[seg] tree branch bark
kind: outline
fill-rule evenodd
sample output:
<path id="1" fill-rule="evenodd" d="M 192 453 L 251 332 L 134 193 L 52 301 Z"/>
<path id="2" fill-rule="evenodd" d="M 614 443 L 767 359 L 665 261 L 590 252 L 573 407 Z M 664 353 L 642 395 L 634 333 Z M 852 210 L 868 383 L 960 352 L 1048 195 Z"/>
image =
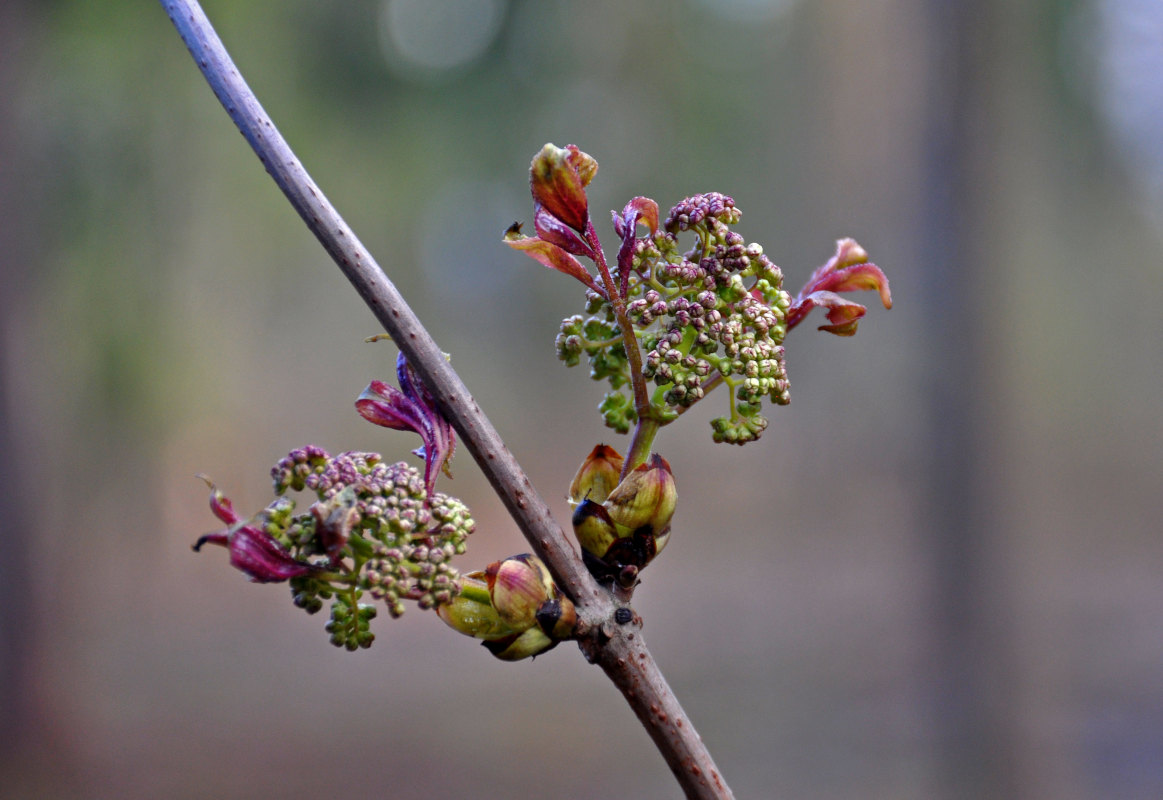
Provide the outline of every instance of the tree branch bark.
<path id="1" fill-rule="evenodd" d="M 196 0 L 160 0 L 214 93 L 283 193 L 399 347 L 436 399 L 537 555 L 545 561 L 563 589 L 574 599 L 583 628 L 580 645 L 587 658 L 600 666 L 622 692 L 675 775 L 688 798 L 733 798 L 706 748 L 659 670 L 641 636 L 639 618 L 624 626 L 612 621 L 619 601 L 593 579 L 549 509 L 426 330 L 387 276 L 313 181 L 250 90 Z"/>

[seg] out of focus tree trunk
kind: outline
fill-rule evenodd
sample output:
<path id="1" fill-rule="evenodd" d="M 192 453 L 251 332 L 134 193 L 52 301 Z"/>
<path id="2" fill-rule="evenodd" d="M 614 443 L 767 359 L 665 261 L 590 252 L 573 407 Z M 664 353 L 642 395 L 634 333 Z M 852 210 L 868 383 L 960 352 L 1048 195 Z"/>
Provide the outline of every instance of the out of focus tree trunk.
<path id="1" fill-rule="evenodd" d="M 1003 314 L 991 234 L 993 209 L 1004 204 L 992 164 L 1006 134 L 997 127 L 999 95 L 1008 91 L 1024 60 L 1007 54 L 1006 13 L 996 0 L 926 0 L 931 69 L 923 121 L 927 128 L 920 228 L 923 286 L 927 351 L 923 360 L 928 374 L 928 424 L 924 432 L 925 510 L 933 572 L 930 709 L 938 744 L 939 796 L 953 800 L 1029 796 L 1020 778 L 1028 751 L 1019 734 L 1015 697 L 1019 684 L 1011 603 L 1014 597 L 1003 566 L 1012 550 L 999 509 L 1006 493 L 991 469 L 1005 435 Z"/>
<path id="2" fill-rule="evenodd" d="M 17 384 L 20 368 L 12 343 L 29 297 L 30 284 L 40 272 L 36 259 L 44 254 L 37 217 L 42 213 L 17 117 L 21 90 L 26 85 L 34 32 L 34 3 L 29 0 L 6 0 L 0 7 L 0 250 L 0 547 L 0 761 L 0 765 L 33 752 L 43 732 L 43 716 L 38 711 L 34 668 L 37 640 L 37 613 L 33 603 L 34 494 L 27 469 L 32 460 L 18 434 Z"/>

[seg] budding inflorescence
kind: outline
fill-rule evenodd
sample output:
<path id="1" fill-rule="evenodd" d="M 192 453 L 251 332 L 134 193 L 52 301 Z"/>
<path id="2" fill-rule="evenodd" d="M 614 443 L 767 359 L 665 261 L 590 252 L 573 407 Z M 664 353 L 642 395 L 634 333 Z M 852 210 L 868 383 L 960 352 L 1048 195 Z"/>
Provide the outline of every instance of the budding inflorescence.
<path id="1" fill-rule="evenodd" d="M 460 574 L 448 561 L 463 551 L 475 524 L 465 504 L 442 493 L 428 494 L 423 473 L 404 462 L 386 463 L 375 453 L 347 452 L 332 456 L 321 448 L 310 446 L 293 450 L 271 469 L 278 498 L 249 521 L 220 510 L 231 505 L 216 489 L 212 489 L 212 507 L 229 528 L 200 538 L 196 549 L 209 542 L 229 548 L 233 564 L 258 583 L 289 580 L 295 604 L 312 614 L 320 610 L 325 600 L 331 600 L 331 619 L 327 626 L 333 644 L 351 649 L 369 646 L 375 637 L 368 628 L 376 607 L 358 602 L 366 594 L 385 604 L 391 617 L 404 613 L 404 600 L 413 600 L 426 609 L 450 603 L 459 591 Z M 285 494 L 290 490 L 313 492 L 317 499 L 305 513 L 295 514 L 296 502 Z"/>
<path id="2" fill-rule="evenodd" d="M 816 305 L 825 309 L 831 324 L 820 328 L 843 336 L 853 333 L 865 307 L 839 297 L 835 292 L 877 289 L 886 307 L 892 305 L 886 278 L 854 241 L 841 239 L 836 256 L 813 274 L 808 286 L 793 298 L 783 287 L 783 274 L 761 248 L 731 229 L 743 216 L 731 197 L 715 192 L 689 196 L 673 207 L 660 226 L 657 203 L 639 196 L 613 215 L 614 232 L 622 241 L 615 264 L 608 269 L 588 213 L 584 188 L 596 171 L 596 162 L 573 146 L 563 149 L 547 144 L 534 160 L 531 175 L 538 237 L 521 236 L 517 225 L 505 237 L 506 243 L 552 268 L 575 277 L 586 285 L 586 313 L 565 318 L 556 339 L 557 356 L 570 367 L 587 358 L 592 379 L 610 383 L 600 408 L 606 425 L 624 434 L 645 415 L 659 425 L 670 422 L 720 384 L 728 385 L 728 414 L 712 420 L 713 439 L 738 445 L 757 439 L 768 423 L 760 413 L 763 400 L 782 406 L 790 401 L 783 343 L 786 333 Z M 577 255 L 593 260 L 599 269 L 596 277 L 583 268 Z M 551 207 L 570 217 L 567 223 L 552 215 Z M 588 167 L 582 180 L 577 163 Z M 648 228 L 645 235 L 637 236 L 639 225 Z"/>
<path id="3" fill-rule="evenodd" d="M 781 405 L 789 402 L 783 343 L 791 297 L 782 290 L 782 272 L 766 257 L 760 244 L 747 244 L 741 235 L 729 229 L 742 217 L 731 198 L 717 192 L 689 197 L 671 209 L 661 229 L 648 236 L 633 239 L 628 258 L 619 262 L 619 270 L 626 269 L 626 310 L 643 353 L 642 376 L 656 385 L 650 401 L 659 420 L 668 422 L 722 382 L 731 389 L 730 414 L 712 422 L 715 440 L 742 443 L 756 438 L 767 424 L 758 411 L 764 398 Z M 571 367 L 587 356 L 594 380 L 608 380 L 610 389 L 601 408 L 608 426 L 625 433 L 635 420 L 635 409 L 624 388 L 632 381 L 624 342 L 620 335 L 612 299 L 592 290 L 587 293 L 587 318 L 577 314 L 564 320 L 556 341 L 558 356 Z M 683 252 L 678 238 L 685 233 L 694 237 L 690 248 Z M 623 220 L 615 215 L 617 231 L 628 236 Z"/>

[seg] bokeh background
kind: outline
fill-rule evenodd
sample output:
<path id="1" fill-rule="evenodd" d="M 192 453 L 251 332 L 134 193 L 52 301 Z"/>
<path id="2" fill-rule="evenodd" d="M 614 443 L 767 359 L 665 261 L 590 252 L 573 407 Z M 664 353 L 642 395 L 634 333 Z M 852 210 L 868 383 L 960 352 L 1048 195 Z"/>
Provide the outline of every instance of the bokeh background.
<path id="1" fill-rule="evenodd" d="M 499 244 L 511 221 L 531 219 L 526 165 L 543 142 L 577 143 L 602 164 L 589 196 L 598 213 L 645 193 L 666 208 L 688 193 L 723 190 L 745 211 L 740 232 L 763 245 L 796 289 L 842 235 L 856 236 L 891 277 L 895 309 L 872 308 L 851 341 L 797 328 L 788 343 L 793 398 L 756 445 L 713 447 L 706 422 L 724 400 L 713 396 L 658 441 L 677 472 L 681 498 L 673 539 L 635 597 L 654 653 L 740 798 L 1157 798 L 1163 795 L 1163 258 L 1163 6 L 1155 0 L 872 0 L 856 3 L 797 0 L 364 0 L 214 0 L 205 6 L 244 74 L 311 172 L 418 311 L 564 523 L 567 481 L 594 442 L 626 443 L 600 426 L 600 386 L 555 361 L 552 341 L 560 319 L 579 309 L 579 287 Z M 0 781 L 4 797 L 236 798 L 379 797 L 679 797 L 679 789 L 617 692 L 568 645 L 530 663 L 502 664 L 422 611 L 378 621 L 376 646 L 354 655 L 330 647 L 321 619 L 291 608 L 285 587 L 249 585 L 218 550 L 192 555 L 191 541 L 214 526 L 197 472 L 209 473 L 245 511 L 269 502 L 268 467 L 294 445 L 377 450 L 402 459 L 417 442 L 361 422 L 351 403 L 370 378 L 391 376 L 394 348 L 362 342 L 378 325 L 279 194 L 211 94 L 157 3 L 6 0 L 0 7 Z M 527 549 L 469 457 L 460 455 L 448 490 L 471 504 L 479 524 L 464 569 Z"/>

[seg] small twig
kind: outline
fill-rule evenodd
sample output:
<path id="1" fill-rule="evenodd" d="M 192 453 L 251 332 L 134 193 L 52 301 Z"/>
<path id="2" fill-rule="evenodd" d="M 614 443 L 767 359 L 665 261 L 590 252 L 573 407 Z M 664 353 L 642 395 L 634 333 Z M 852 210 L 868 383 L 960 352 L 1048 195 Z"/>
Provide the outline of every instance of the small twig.
<path id="1" fill-rule="evenodd" d="M 586 631 L 579 643 L 589 659 L 599 664 L 623 693 L 690 798 L 732 798 L 706 748 L 646 648 L 637 625 L 618 625 L 612 622 L 617 600 L 591 577 L 552 514 L 426 330 L 371 255 L 311 179 L 246 84 L 196 0 L 160 0 L 213 91 L 285 195 L 399 347 L 439 404 L 536 553 L 546 562 L 565 591 L 574 599 Z"/>

